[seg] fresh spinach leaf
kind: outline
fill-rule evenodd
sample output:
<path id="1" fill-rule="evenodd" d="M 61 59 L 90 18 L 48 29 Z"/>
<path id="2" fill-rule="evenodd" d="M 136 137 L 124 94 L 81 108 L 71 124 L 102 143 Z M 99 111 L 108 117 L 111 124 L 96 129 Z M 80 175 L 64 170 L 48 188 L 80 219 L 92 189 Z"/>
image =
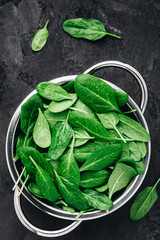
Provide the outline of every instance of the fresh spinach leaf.
<path id="1" fill-rule="evenodd" d="M 62 196 L 67 204 L 72 207 L 79 210 L 84 210 L 87 206 L 86 202 L 83 196 L 81 191 L 80 190 L 75 184 L 70 182 L 66 179 L 62 177 L 61 178 L 55 170 L 54 170 L 56 178 L 56 181 L 58 188 L 59 191 Z"/>
<path id="2" fill-rule="evenodd" d="M 74 138 L 73 136 L 72 144 L 69 150 L 65 154 L 61 156 L 61 162 L 59 163 L 58 170 L 59 175 L 66 178 L 67 179 L 71 182 L 78 186 L 79 186 L 80 180 L 80 171 L 78 165 L 76 161 L 73 153 L 74 145 Z"/>
<path id="3" fill-rule="evenodd" d="M 131 207 L 130 212 L 130 218 L 132 221 L 136 221 L 144 217 L 150 210 L 158 198 L 157 191 L 156 192 L 156 187 L 160 180 L 160 177 L 153 187 L 147 187 L 137 195 L 137 196 Z"/>
<path id="4" fill-rule="evenodd" d="M 42 49 L 46 43 L 49 35 L 49 33 L 47 29 L 47 28 L 49 21 L 48 19 L 44 27 L 45 28 L 43 28 L 39 30 L 35 33 L 33 38 L 32 40 L 31 47 L 33 51 L 38 51 Z"/>
<path id="5" fill-rule="evenodd" d="M 96 191 L 101 192 L 105 192 L 109 187 L 108 182 L 106 183 L 101 186 L 95 188 Z"/>
<path id="6" fill-rule="evenodd" d="M 63 210 L 64 210 L 70 213 L 74 213 L 75 211 L 75 209 L 68 206 L 62 206 Z"/>
<path id="7" fill-rule="evenodd" d="M 81 187 L 86 188 L 90 188 L 99 186 L 105 183 L 108 179 L 110 175 L 110 172 L 109 172 L 105 170 L 99 170 L 101 171 L 94 172 L 90 171 L 86 172 L 81 175 L 80 184 Z"/>
<path id="8" fill-rule="evenodd" d="M 67 33 L 76 38 L 83 38 L 94 41 L 102 38 L 107 35 L 120 39 L 122 38 L 118 36 L 107 32 L 106 31 L 104 25 L 99 20 L 93 19 L 80 18 L 76 18 L 74 19 L 70 19 L 66 20 L 63 24 L 63 30 Z"/>
<path id="9" fill-rule="evenodd" d="M 118 160 L 121 155 L 122 151 L 122 144 L 113 144 L 101 148 L 93 152 L 91 156 L 88 159 L 83 165 L 80 169 L 80 171 L 85 171 L 89 170 L 96 171 L 101 170 L 105 168 L 110 166 Z"/>
<path id="10" fill-rule="evenodd" d="M 145 143 L 143 142 L 136 142 L 136 144 L 138 148 L 141 153 L 141 158 L 144 158 L 145 157 L 147 153 L 147 149 Z"/>
<path id="11" fill-rule="evenodd" d="M 66 90 L 67 92 L 71 93 L 75 92 L 74 87 L 74 81 L 71 81 L 69 82 L 64 85 L 62 85 L 62 88 Z"/>
<path id="12" fill-rule="evenodd" d="M 54 183 L 48 172 L 43 169 L 35 162 L 31 156 L 29 156 L 30 159 L 32 163 L 35 167 L 36 168 L 35 177 L 36 183 L 42 194 L 43 194 L 44 198 L 52 202 L 56 201 L 58 197 L 58 193 Z"/>
<path id="13" fill-rule="evenodd" d="M 28 186 L 28 189 L 31 193 L 40 198 L 44 198 L 43 195 L 38 186 L 36 183 L 31 182 Z"/>
<path id="14" fill-rule="evenodd" d="M 115 112 L 109 112 L 107 113 L 103 113 L 97 114 L 97 115 L 101 122 L 103 126 L 107 129 L 114 129 L 118 134 L 122 140 L 126 143 L 126 141 L 122 135 L 119 131 L 117 127 L 116 128 L 117 123 L 118 125 L 119 119 L 117 115 Z"/>
<path id="15" fill-rule="evenodd" d="M 39 114 L 36 122 L 34 127 L 33 134 L 33 138 L 35 142 L 39 147 L 44 148 L 48 148 L 50 146 L 51 142 L 51 134 L 50 130 L 49 125 L 45 117 L 40 109 L 37 110 L 39 110 Z"/>
<path id="16" fill-rule="evenodd" d="M 49 124 L 51 129 L 52 129 L 55 124 L 56 123 L 60 121 L 65 121 L 67 117 L 67 113 L 69 113 L 66 111 L 68 110 L 57 113 L 54 113 L 50 112 L 47 108 L 43 113 L 47 120 Z"/>
<path id="17" fill-rule="evenodd" d="M 70 93 L 72 94 L 69 94 L 71 98 L 72 99 L 67 99 L 59 102 L 53 101 L 49 104 L 48 109 L 51 112 L 55 113 L 62 112 L 67 109 L 71 107 L 75 102 L 77 99 L 77 95 L 74 93 Z"/>
<path id="18" fill-rule="evenodd" d="M 137 162 L 132 158 L 125 158 L 123 159 L 122 157 L 121 159 L 116 162 L 119 163 L 123 163 L 129 166 L 134 168 L 136 170 L 137 174 L 143 174 L 145 171 L 145 164 L 144 166 L 143 162 Z"/>
<path id="19" fill-rule="evenodd" d="M 56 101 L 60 101 L 68 99 L 69 99 L 73 100 L 72 99 L 68 92 L 63 89 L 59 84 L 48 82 L 42 82 L 38 84 L 36 88 L 37 91 L 40 96 L 46 99 Z"/>
<path id="20" fill-rule="evenodd" d="M 137 173 L 133 168 L 122 163 L 117 163 L 110 177 L 109 178 L 108 182 L 109 186 L 109 197 L 111 200 L 112 195 L 116 192 L 126 187 L 132 178 L 137 175 Z"/>
<path id="21" fill-rule="evenodd" d="M 92 139 L 94 139 L 94 137 L 91 137 L 85 130 L 78 128 L 74 128 L 73 131 L 74 129 L 75 140 L 74 147 L 78 147 L 85 144 L 87 142 Z M 69 148 L 71 145 L 70 143 Z"/>
<path id="22" fill-rule="evenodd" d="M 74 84 L 75 90 L 79 98 L 87 105 L 91 108 L 98 113 L 102 113 L 110 111 L 114 111 L 121 112 L 121 111 L 118 106 L 115 92 L 110 85 L 109 85 L 102 80 L 94 76 L 87 74 L 81 74 L 76 77 Z"/>
<path id="23" fill-rule="evenodd" d="M 118 104 L 120 107 L 121 107 L 125 105 L 127 103 L 128 99 L 128 94 L 124 92 L 116 91 L 115 92 L 117 98 Z"/>
<path id="24" fill-rule="evenodd" d="M 84 190 L 83 194 L 85 199 L 87 203 L 87 205 L 88 205 L 95 208 L 96 209 L 105 210 L 109 210 L 113 207 L 113 203 L 105 194 L 96 192 L 96 191 L 89 189 L 85 189 L 87 190 Z"/>
<path id="25" fill-rule="evenodd" d="M 140 161 L 142 157 L 142 155 L 136 143 L 134 142 L 128 142 L 129 149 L 130 153 L 130 157 L 134 159 L 136 161 Z"/>
<path id="26" fill-rule="evenodd" d="M 150 140 L 150 136 L 146 130 L 137 122 L 129 117 L 122 114 L 118 114 L 118 116 L 120 120 L 119 125 L 118 123 L 119 130 L 123 133 L 128 137 L 134 140 L 135 141 L 140 141 L 149 142 Z"/>
<path id="27" fill-rule="evenodd" d="M 21 110 L 21 128 L 22 130 L 26 136 L 24 143 L 25 146 L 25 142 L 29 135 L 33 130 L 35 123 L 37 119 L 38 113 L 38 109 L 39 107 L 42 111 L 43 109 L 43 102 L 41 98 L 40 98 L 38 94 L 36 94 L 31 97 L 22 105 Z"/>
<path id="28" fill-rule="evenodd" d="M 53 126 L 52 131 L 52 139 L 51 144 L 49 148 L 48 155 L 52 160 L 55 160 L 59 158 L 63 153 L 67 147 L 73 135 L 73 131 L 69 124 L 68 125 L 67 121 L 63 121 L 65 122 L 58 122 Z"/>

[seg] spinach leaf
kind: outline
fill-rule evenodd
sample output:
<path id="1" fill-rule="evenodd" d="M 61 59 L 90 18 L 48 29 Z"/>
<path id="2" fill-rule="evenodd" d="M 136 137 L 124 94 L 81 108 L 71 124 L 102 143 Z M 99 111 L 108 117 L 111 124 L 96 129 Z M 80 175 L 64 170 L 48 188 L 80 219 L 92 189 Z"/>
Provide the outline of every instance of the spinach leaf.
<path id="1" fill-rule="evenodd" d="M 136 141 L 140 141 L 149 142 L 150 140 L 150 136 L 147 132 L 139 123 L 132 119 L 124 115 L 120 114 L 118 114 L 119 120 L 120 118 L 120 124 L 119 122 L 118 126 L 121 132 L 125 134 L 128 137 Z"/>
<path id="2" fill-rule="evenodd" d="M 28 186 L 28 189 L 31 193 L 40 198 L 44 198 L 43 195 L 38 186 L 36 183 L 31 182 Z"/>
<path id="3" fill-rule="evenodd" d="M 89 171 L 82 174 L 80 180 L 80 186 L 84 188 L 89 188 L 96 187 L 100 185 L 101 185 L 107 181 L 110 175 L 110 172 L 109 172 L 105 170 L 99 170 L 101 171 L 93 172 Z"/>
<path id="4" fill-rule="evenodd" d="M 115 162 L 116 162 L 121 155 L 122 149 L 122 145 L 120 144 L 112 144 L 99 149 L 93 152 L 91 156 L 88 159 L 83 165 L 80 169 L 80 171 L 84 171 L 89 170 L 97 171 L 105 168 L 110 166 Z"/>
<path id="5" fill-rule="evenodd" d="M 39 95 L 46 99 L 56 101 L 61 101 L 67 99 L 71 99 L 72 101 L 72 99 L 68 92 L 63 89 L 59 84 L 48 82 L 42 82 L 37 85 L 36 89 Z"/>
<path id="6" fill-rule="evenodd" d="M 80 171 L 77 163 L 73 154 L 74 142 L 74 137 L 72 141 L 72 146 L 70 148 L 61 158 L 61 162 L 59 163 L 58 170 L 59 175 L 66 178 L 67 179 L 71 182 L 78 186 L 79 186 L 80 180 Z"/>
<path id="7" fill-rule="evenodd" d="M 47 29 L 47 28 L 49 21 L 48 19 L 44 27 L 45 28 L 43 28 L 39 30 L 35 33 L 33 38 L 32 40 L 31 47 L 33 51 L 38 51 L 42 49 L 46 43 L 49 35 L 49 33 Z"/>
<path id="8" fill-rule="evenodd" d="M 112 208 L 113 207 L 113 203 L 105 194 L 96 192 L 96 191 L 89 189 L 85 189 L 87 190 L 84 190 L 83 194 L 85 199 L 87 203 L 87 205 L 88 205 L 95 208 L 96 209 L 104 210 L 108 210 Z"/>
<path id="9" fill-rule="evenodd" d="M 128 142 L 129 149 L 130 153 L 130 157 L 134 159 L 136 161 L 140 161 L 142 157 L 142 155 L 136 143 L 134 142 Z"/>
<path id="10" fill-rule="evenodd" d="M 19 151 L 21 159 L 21 160 L 23 164 L 26 168 L 27 172 L 30 174 L 35 174 L 36 170 L 35 166 L 34 165 L 30 159 L 29 157 L 32 157 L 37 164 L 42 168 L 48 172 L 53 178 L 54 176 L 54 174 L 51 166 L 46 160 L 41 153 L 40 153 L 34 148 L 28 146 L 24 146 L 20 148 Z"/>
<path id="11" fill-rule="evenodd" d="M 83 146 L 75 148 L 74 151 L 74 155 L 77 161 L 80 162 L 85 162 L 91 155 L 94 151 L 104 146 L 110 144 L 106 141 L 104 141 L 100 144 L 95 142 L 89 142 Z"/>
<path id="12" fill-rule="evenodd" d="M 101 124 L 101 123 L 96 120 L 91 118 L 87 116 L 87 114 L 81 112 L 75 111 L 71 111 L 69 115 L 69 121 L 73 127 L 78 128 L 80 128 L 86 131 L 92 136 L 98 139 L 103 139 L 107 140 L 109 137 L 109 135 L 107 131 Z"/>
<path id="13" fill-rule="evenodd" d="M 55 113 L 62 112 L 70 107 L 74 104 L 77 99 L 77 95 L 73 93 L 72 93 L 70 94 L 69 94 L 71 98 L 72 99 L 67 99 L 59 102 L 53 101 L 49 104 L 48 109 L 49 111 Z"/>
<path id="14" fill-rule="evenodd" d="M 51 129 L 52 129 L 55 124 L 56 123 L 60 121 L 65 121 L 67 117 L 67 111 L 68 110 L 57 113 L 54 113 L 50 112 L 48 109 L 43 112 L 43 113 L 47 120 L 49 124 Z"/>
<path id="15" fill-rule="evenodd" d="M 87 74 L 81 74 L 76 77 L 74 84 L 75 90 L 79 98 L 87 105 L 95 111 L 99 113 L 102 113 L 110 111 L 114 111 L 121 112 L 121 111 L 118 106 L 116 97 L 115 92 L 112 88 L 112 87 L 102 80 L 94 76 Z"/>
<path id="16" fill-rule="evenodd" d="M 150 210 L 158 198 L 157 191 L 156 192 L 156 187 L 160 180 L 160 177 L 153 187 L 147 187 L 137 195 L 137 196 L 131 207 L 130 212 L 130 219 L 134 221 L 136 221 L 144 217 Z"/>
<path id="17" fill-rule="evenodd" d="M 116 91 L 115 92 L 117 98 L 118 104 L 120 107 L 121 107 L 125 105 L 127 103 L 128 99 L 128 94 L 124 92 Z"/>
<path id="18" fill-rule="evenodd" d="M 74 105 L 73 104 L 73 108 L 79 109 L 83 111 L 87 114 L 87 117 L 89 117 L 93 119 L 98 120 L 96 115 L 92 109 L 90 108 L 79 99 L 78 99 Z"/>
<path id="19" fill-rule="evenodd" d="M 119 119 L 116 113 L 114 112 L 109 112 L 107 113 L 103 113 L 97 114 L 97 115 L 101 122 L 103 126 L 107 129 L 114 129 L 118 134 L 122 140 L 126 143 L 126 142 L 122 135 L 119 131 L 117 127 L 116 128 L 117 123 L 118 125 Z"/>
<path id="20" fill-rule="evenodd" d="M 94 41 L 102 38 L 107 35 L 121 39 L 119 36 L 106 32 L 104 25 L 99 20 L 82 18 L 76 18 L 74 19 L 70 19 L 66 20 L 63 24 L 63 30 L 67 33 L 76 38 L 83 38 Z"/>
<path id="21" fill-rule="evenodd" d="M 43 104 L 42 99 L 38 96 L 40 95 L 36 94 L 31 97 L 22 105 L 21 110 L 21 128 L 25 135 L 26 135 L 26 139 L 33 130 L 35 123 L 37 119 L 38 113 L 38 109 L 39 107 L 42 111 L 43 109 Z M 24 140 L 24 144 L 25 146 L 25 142 Z"/>
<path id="22" fill-rule="evenodd" d="M 75 211 L 75 209 L 68 206 L 62 206 L 63 210 L 68 211 L 66 212 L 74 213 Z"/>
<path id="23" fill-rule="evenodd" d="M 84 210 L 87 206 L 86 202 L 82 194 L 82 193 L 78 187 L 73 183 L 64 178 L 59 176 L 57 172 L 54 170 L 56 178 L 56 181 L 58 188 L 59 191 L 62 196 L 67 204 L 72 207 L 79 210 Z"/>
<path id="24" fill-rule="evenodd" d="M 50 130 L 49 125 L 45 117 L 40 109 L 37 110 L 39 110 L 39 114 L 36 122 L 34 127 L 33 134 L 33 138 L 35 142 L 38 146 L 42 148 L 46 148 L 50 146 L 51 142 L 51 134 Z"/>
<path id="25" fill-rule="evenodd" d="M 67 147 L 72 137 L 73 133 L 73 131 L 69 124 L 68 124 L 66 120 L 65 122 L 58 122 L 53 126 L 52 131 L 52 139 L 51 144 L 49 148 L 48 155 L 52 160 L 55 160 L 59 158 L 63 153 Z"/>
<path id="26" fill-rule="evenodd" d="M 94 139 L 94 137 L 91 137 L 85 130 L 78 128 L 74 128 L 73 131 L 74 129 L 75 140 L 74 147 L 78 147 L 85 144 L 88 140 Z M 70 148 L 71 143 L 69 146 Z"/>
<path id="27" fill-rule="evenodd" d="M 74 87 L 74 81 L 71 81 L 69 82 L 64 85 L 62 85 L 62 88 L 66 90 L 67 92 L 71 93 L 75 92 Z"/>
<path id="28" fill-rule="evenodd" d="M 138 148 L 141 153 L 141 158 L 144 158 L 145 157 L 147 153 L 147 149 L 145 143 L 143 142 L 136 142 L 136 144 Z"/>
<path id="29" fill-rule="evenodd" d="M 105 192 L 109 187 L 108 182 L 106 183 L 101 186 L 95 188 L 96 191 L 101 192 Z"/>
<path id="30" fill-rule="evenodd" d="M 134 168 L 136 170 L 137 174 L 143 174 L 145 171 L 145 164 L 144 166 L 143 162 L 137 162 L 132 158 L 125 158 L 123 159 L 122 157 L 121 159 L 116 162 L 119 163 L 123 163 L 129 166 Z"/>
<path id="31" fill-rule="evenodd" d="M 132 178 L 137 175 L 137 173 L 133 168 L 122 163 L 117 163 L 108 181 L 109 187 L 109 197 L 111 200 L 112 195 L 116 192 L 126 187 Z"/>
<path id="32" fill-rule="evenodd" d="M 43 169 L 35 162 L 31 156 L 29 156 L 30 159 L 33 165 L 35 166 L 36 170 L 35 174 L 35 178 L 37 185 L 44 197 L 46 199 L 52 202 L 56 201 L 58 197 L 58 193 L 54 183 L 48 172 Z"/>

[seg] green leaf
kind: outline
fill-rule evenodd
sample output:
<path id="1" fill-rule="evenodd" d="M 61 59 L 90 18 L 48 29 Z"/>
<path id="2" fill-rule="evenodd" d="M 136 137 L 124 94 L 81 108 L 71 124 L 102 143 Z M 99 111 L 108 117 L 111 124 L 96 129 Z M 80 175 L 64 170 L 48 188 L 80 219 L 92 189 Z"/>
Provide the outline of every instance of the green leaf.
<path id="1" fill-rule="evenodd" d="M 145 167 L 144 163 L 141 161 L 140 162 L 136 162 L 136 170 L 138 174 L 143 174 L 144 173 L 146 168 Z"/>
<path id="2" fill-rule="evenodd" d="M 74 139 L 73 137 L 72 145 L 68 151 L 61 157 L 61 161 L 58 167 L 58 171 L 59 175 L 66 178 L 67 179 L 71 182 L 78 186 L 79 186 L 80 180 L 80 171 L 77 163 L 73 154 L 74 143 Z"/>
<path id="3" fill-rule="evenodd" d="M 108 182 L 106 183 L 101 186 L 95 188 L 96 191 L 101 192 L 105 192 L 109 187 Z"/>
<path id="4" fill-rule="evenodd" d="M 64 85 L 62 85 L 62 88 L 66 90 L 67 92 L 71 93 L 75 92 L 74 87 L 74 81 L 71 81 L 69 82 Z"/>
<path id="5" fill-rule="evenodd" d="M 59 102 L 53 101 L 49 104 L 48 109 L 51 112 L 55 113 L 62 112 L 67 109 L 71 107 L 75 102 L 77 99 L 77 95 L 73 93 L 69 94 L 71 98 L 72 99 L 67 99 Z"/>
<path id="6" fill-rule="evenodd" d="M 94 137 L 91 137 L 85 130 L 78 128 L 74 128 L 73 131 L 74 129 L 75 140 L 74 147 L 78 147 L 85 144 L 87 142 L 92 139 L 94 139 Z M 71 145 L 70 143 L 69 148 Z"/>
<path id="7" fill-rule="evenodd" d="M 75 211 L 75 209 L 68 206 L 62 206 L 63 210 L 64 210 L 70 213 L 74 213 Z"/>
<path id="8" fill-rule="evenodd" d="M 101 123 L 96 120 L 91 118 L 87 116 L 87 114 L 81 112 L 75 111 L 71 111 L 69 115 L 69 121 L 73 127 L 78 128 L 80 128 L 84 130 L 90 134 L 92 136 L 98 139 L 106 139 L 106 141 L 109 137 L 109 135 L 107 131 L 101 124 Z"/>
<path id="9" fill-rule="evenodd" d="M 104 25 L 99 20 L 93 19 L 80 18 L 76 18 L 74 19 L 70 19 L 66 20 L 63 24 L 63 30 L 67 33 L 76 38 L 83 38 L 94 41 L 102 38 L 107 35 L 121 39 L 119 36 L 106 32 Z"/>
<path id="10" fill-rule="evenodd" d="M 54 174 L 51 166 L 46 160 L 41 153 L 40 153 L 34 148 L 28 146 L 24 146 L 20 148 L 19 151 L 21 159 L 21 160 L 23 164 L 26 168 L 27 172 L 30 174 L 35 174 L 36 170 L 35 166 L 34 165 L 30 159 L 29 157 L 31 156 L 38 165 L 45 170 L 53 177 L 54 177 Z"/>
<path id="11" fill-rule="evenodd" d="M 104 210 L 108 210 L 112 208 L 113 207 L 113 203 L 105 194 L 96 192 L 96 191 L 89 189 L 85 189 L 87 190 L 84 190 L 83 194 L 87 203 L 87 205 L 88 205 L 95 208 L 96 209 Z"/>
<path id="12" fill-rule="evenodd" d="M 145 157 L 147 153 L 147 149 L 145 143 L 141 142 L 136 142 L 136 144 L 138 148 L 141 153 L 141 158 L 144 158 Z"/>
<path id="13" fill-rule="evenodd" d="M 40 198 L 44 198 L 43 195 L 38 186 L 36 183 L 31 182 L 28 186 L 28 189 L 31 193 Z"/>
<path id="14" fill-rule="evenodd" d="M 121 107 L 125 105 L 127 103 L 128 99 L 128 94 L 124 92 L 116 91 L 115 92 L 117 98 L 118 104 L 120 107 Z"/>
<path id="15" fill-rule="evenodd" d="M 50 130 L 49 125 L 45 117 L 40 109 L 37 110 L 39 110 L 39 114 L 36 122 L 34 127 L 33 134 L 33 138 L 35 142 L 38 146 L 42 148 L 46 148 L 50 146 L 51 142 L 51 134 Z"/>
<path id="16" fill-rule="evenodd" d="M 67 204 L 72 207 L 79 210 L 84 210 L 87 206 L 86 202 L 83 196 L 81 191 L 80 190 L 76 185 L 70 182 L 66 179 L 62 177 L 59 176 L 55 170 L 56 181 L 58 188 L 59 191 L 62 196 Z"/>
<path id="17" fill-rule="evenodd" d="M 122 149 L 122 145 L 120 144 L 112 144 L 99 149 L 93 152 L 91 156 L 89 158 L 83 165 L 80 169 L 80 171 L 84 171 L 89 170 L 97 171 L 105 168 L 110 166 L 115 162 L 118 160 L 121 155 Z"/>
<path id="18" fill-rule="evenodd" d="M 94 142 L 89 142 L 83 146 L 75 148 L 74 151 L 74 155 L 77 161 L 80 162 L 85 162 L 91 155 L 94 151 L 100 148 L 109 144 L 107 141 L 104 141 L 100 143 Z"/>
<path id="19" fill-rule="evenodd" d="M 96 115 L 92 109 L 90 108 L 79 99 L 78 99 L 74 105 L 73 104 L 73 108 L 79 109 L 83 111 L 87 114 L 87 117 L 89 117 L 93 119 L 98 120 L 98 119 Z"/>
<path id="20" fill-rule="evenodd" d="M 128 142 L 128 144 L 130 152 L 130 157 L 134 159 L 136 161 L 140 161 L 142 157 L 142 155 L 136 143 L 134 142 Z"/>
<path id="21" fill-rule="evenodd" d="M 69 124 L 68 124 L 66 120 L 65 122 L 58 122 L 53 126 L 52 131 L 52 139 L 51 144 L 49 148 L 48 155 L 52 160 L 55 160 L 59 158 L 63 153 L 67 147 L 72 137 L 73 133 L 73 131 Z"/>
<path id="22" fill-rule="evenodd" d="M 127 142 L 125 140 L 119 131 L 116 126 L 118 124 L 119 120 L 119 119 L 116 113 L 114 112 L 107 112 L 109 113 L 105 113 L 97 114 L 97 115 L 101 122 L 103 126 L 107 129 L 114 129 L 125 143 Z"/>
<path id="23" fill-rule="evenodd" d="M 49 124 L 51 129 L 52 129 L 55 124 L 60 121 L 65 121 L 67 117 L 67 112 L 68 114 L 67 110 L 65 111 L 63 111 L 58 113 L 54 113 L 50 112 L 48 109 L 43 112 L 43 113 L 47 120 Z"/>
<path id="24" fill-rule="evenodd" d="M 59 84 L 48 82 L 42 82 L 37 85 L 36 89 L 39 95 L 46 99 L 56 101 L 60 101 L 68 99 L 69 99 L 73 100 L 72 99 L 68 92 L 63 89 Z"/>
<path id="25" fill-rule="evenodd" d="M 118 127 L 122 133 L 123 133 L 128 137 L 136 141 L 140 141 L 149 142 L 150 140 L 150 136 L 147 132 L 139 123 L 132 119 L 124 115 L 120 114 L 118 114 L 119 120 L 120 118 L 120 124 L 119 122 Z"/>
<path id="26" fill-rule="evenodd" d="M 136 170 L 137 174 L 143 174 L 145 171 L 145 164 L 144 166 L 143 162 L 137 162 L 132 158 L 121 158 L 121 159 L 116 162 L 119 163 L 123 163 L 129 166 L 134 168 Z"/>
<path id="27" fill-rule="evenodd" d="M 110 175 L 110 172 L 109 172 L 105 170 L 101 170 L 96 172 L 91 172 L 91 171 L 83 173 L 81 176 L 80 182 L 80 186 L 84 188 L 89 188 L 96 187 L 101 185 L 107 181 Z"/>
<path id="28" fill-rule="evenodd" d="M 32 157 L 29 157 L 32 162 L 34 165 L 36 169 L 35 178 L 37 185 L 39 188 L 45 199 L 46 199 L 52 202 L 56 201 L 58 197 L 58 193 L 54 183 L 48 172 L 43 169 L 34 161 Z"/>
<path id="29" fill-rule="evenodd" d="M 132 178 L 137 175 L 137 173 L 133 168 L 122 163 L 117 163 L 108 181 L 109 187 L 109 197 L 111 200 L 112 195 L 116 192 L 126 187 Z"/>
<path id="30" fill-rule="evenodd" d="M 36 32 L 32 40 L 31 47 L 33 51 L 38 51 L 42 49 L 46 43 L 49 35 L 49 33 L 47 29 L 47 28 L 49 21 L 48 19 L 47 21 L 44 28 L 41 29 Z"/>
<path id="31" fill-rule="evenodd" d="M 110 111 L 114 111 L 121 112 L 121 111 L 118 106 L 116 97 L 115 92 L 112 88 L 112 87 L 102 80 L 98 78 L 88 74 L 81 74 L 76 77 L 74 84 L 75 90 L 79 98 L 87 105 L 95 111 L 99 113 L 102 113 Z"/>
<path id="32" fill-rule="evenodd" d="M 36 94 L 31 97 L 22 105 L 21 110 L 21 128 L 22 130 L 25 134 L 27 137 L 33 130 L 34 126 L 37 119 L 38 113 L 38 109 L 39 107 L 42 111 L 43 109 L 43 104 L 42 99 L 37 95 L 39 94 Z"/>
<path id="33" fill-rule="evenodd" d="M 136 221 L 144 217 L 150 210 L 158 198 L 157 191 L 156 192 L 156 187 L 160 180 L 160 177 L 153 187 L 147 187 L 137 195 L 137 196 L 131 207 L 130 212 L 130 219 L 134 221 Z"/>

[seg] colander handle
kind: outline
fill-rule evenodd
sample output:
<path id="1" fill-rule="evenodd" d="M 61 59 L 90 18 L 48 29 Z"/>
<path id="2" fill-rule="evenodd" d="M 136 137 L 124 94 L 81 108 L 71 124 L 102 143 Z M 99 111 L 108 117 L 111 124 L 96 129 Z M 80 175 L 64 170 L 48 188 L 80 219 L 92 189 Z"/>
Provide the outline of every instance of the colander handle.
<path id="1" fill-rule="evenodd" d="M 147 105 L 148 99 L 148 92 L 146 84 L 143 78 L 139 72 L 134 68 L 128 64 L 120 62 L 121 61 L 106 61 L 99 63 L 95 65 L 94 65 L 85 71 L 84 74 L 92 74 L 98 70 L 102 68 L 109 67 L 115 67 L 123 69 L 127 71 L 132 75 L 134 76 L 137 81 L 139 86 L 141 90 L 141 102 L 140 107 L 142 114 L 144 113 Z"/>
<path id="2" fill-rule="evenodd" d="M 55 237 L 59 237 L 69 233 L 70 232 L 76 228 L 82 221 L 80 220 L 75 221 L 68 226 L 64 228 L 58 230 L 50 231 L 41 229 L 35 226 L 29 222 L 29 221 L 24 215 L 22 211 L 20 199 L 20 196 L 18 196 L 18 190 L 16 187 L 14 194 L 14 203 L 15 211 L 17 215 L 17 216 L 21 222 L 26 228 L 40 236 L 46 237 L 50 237 L 54 238 Z"/>

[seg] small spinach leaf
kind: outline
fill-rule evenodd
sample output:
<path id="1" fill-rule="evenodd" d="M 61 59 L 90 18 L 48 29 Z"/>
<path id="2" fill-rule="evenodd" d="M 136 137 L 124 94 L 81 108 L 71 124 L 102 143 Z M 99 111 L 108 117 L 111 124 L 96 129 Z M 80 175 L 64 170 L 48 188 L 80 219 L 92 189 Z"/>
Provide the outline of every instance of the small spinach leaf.
<path id="1" fill-rule="evenodd" d="M 31 193 L 40 198 L 44 198 L 42 193 L 37 184 L 32 182 L 28 185 L 28 189 Z"/>
<path id="2" fill-rule="evenodd" d="M 109 197 L 111 200 L 112 195 L 116 192 L 122 189 L 127 186 L 130 181 L 133 177 L 137 175 L 137 173 L 133 168 L 122 163 L 117 163 L 108 181 L 109 187 Z"/>
<path id="3" fill-rule="evenodd" d="M 110 172 L 109 172 L 105 170 L 99 170 L 101 171 L 93 172 L 89 171 L 82 174 L 81 177 L 80 182 L 80 186 L 84 188 L 89 188 L 96 187 L 100 185 L 101 185 L 107 181 L 110 175 Z"/>
<path id="4" fill-rule="evenodd" d="M 116 162 L 121 155 L 122 151 L 122 144 L 112 144 L 99 149 L 93 152 L 91 156 L 89 158 L 83 165 L 80 169 L 80 171 L 92 170 L 95 171 L 101 170 L 112 165 L 115 161 Z"/>
<path id="5" fill-rule="evenodd" d="M 42 82 L 37 85 L 36 89 L 39 95 L 46 99 L 56 101 L 61 101 L 67 99 L 71 99 L 72 101 L 72 99 L 68 92 L 63 89 L 59 84 L 48 82 Z"/>
<path id="6" fill-rule="evenodd" d="M 71 98 L 72 99 L 67 99 L 59 102 L 53 101 L 49 104 L 48 109 L 49 111 L 55 113 L 62 112 L 70 107 L 74 104 L 77 99 L 77 95 L 73 93 L 72 93 L 70 94 L 69 94 Z"/>
<path id="7" fill-rule="evenodd" d="M 108 182 L 106 183 L 101 186 L 95 188 L 96 191 L 101 192 L 105 192 L 109 187 Z"/>
<path id="8" fill-rule="evenodd" d="M 38 146 L 42 148 L 46 148 L 50 146 L 51 142 L 51 134 L 50 130 L 49 125 L 45 117 L 40 109 L 37 110 L 39 110 L 39 114 L 36 122 L 34 127 L 33 134 L 33 138 L 35 142 Z"/>
<path id="9" fill-rule="evenodd" d="M 47 21 L 44 28 L 41 29 L 36 32 L 32 40 L 31 47 L 33 51 L 38 51 L 42 49 L 46 43 L 49 35 L 49 33 L 47 29 L 47 28 L 49 21 L 48 19 Z"/>
<path id="10" fill-rule="evenodd" d="M 63 206 L 65 205 L 62 206 L 63 210 L 64 210 L 70 213 L 74 213 L 75 211 L 75 209 L 68 206 Z"/>
<path id="11" fill-rule="evenodd" d="M 43 113 L 47 120 L 49 124 L 51 129 L 52 129 L 55 124 L 56 123 L 60 121 L 65 121 L 67 117 L 67 111 L 68 110 L 57 113 L 54 113 L 50 112 L 48 109 L 43 112 Z"/>
<path id="12" fill-rule="evenodd" d="M 80 18 L 76 18 L 74 19 L 70 19 L 66 20 L 63 24 L 63 30 L 72 36 L 76 38 L 83 38 L 94 41 L 102 38 L 107 35 L 120 39 L 122 38 L 118 36 L 107 32 L 106 31 L 104 25 L 99 20 L 93 19 Z"/>
<path id="13" fill-rule="evenodd" d="M 118 104 L 120 107 L 121 107 L 125 105 L 127 103 L 128 99 L 128 94 L 124 92 L 116 91 L 115 92 L 117 98 Z"/>
<path id="14" fill-rule="evenodd" d="M 130 212 L 130 219 L 134 221 L 136 221 L 144 217 L 150 210 L 158 198 L 157 191 L 156 192 L 156 187 L 160 180 L 160 177 L 153 187 L 147 187 L 137 195 L 137 196 L 131 207 Z"/>
<path id="15" fill-rule="evenodd" d="M 113 203 L 105 194 L 96 192 L 96 191 L 89 189 L 85 189 L 87 190 L 84 190 L 83 194 L 86 201 L 88 205 L 95 208 L 96 209 L 104 210 L 108 210 L 112 208 L 113 207 Z"/>

